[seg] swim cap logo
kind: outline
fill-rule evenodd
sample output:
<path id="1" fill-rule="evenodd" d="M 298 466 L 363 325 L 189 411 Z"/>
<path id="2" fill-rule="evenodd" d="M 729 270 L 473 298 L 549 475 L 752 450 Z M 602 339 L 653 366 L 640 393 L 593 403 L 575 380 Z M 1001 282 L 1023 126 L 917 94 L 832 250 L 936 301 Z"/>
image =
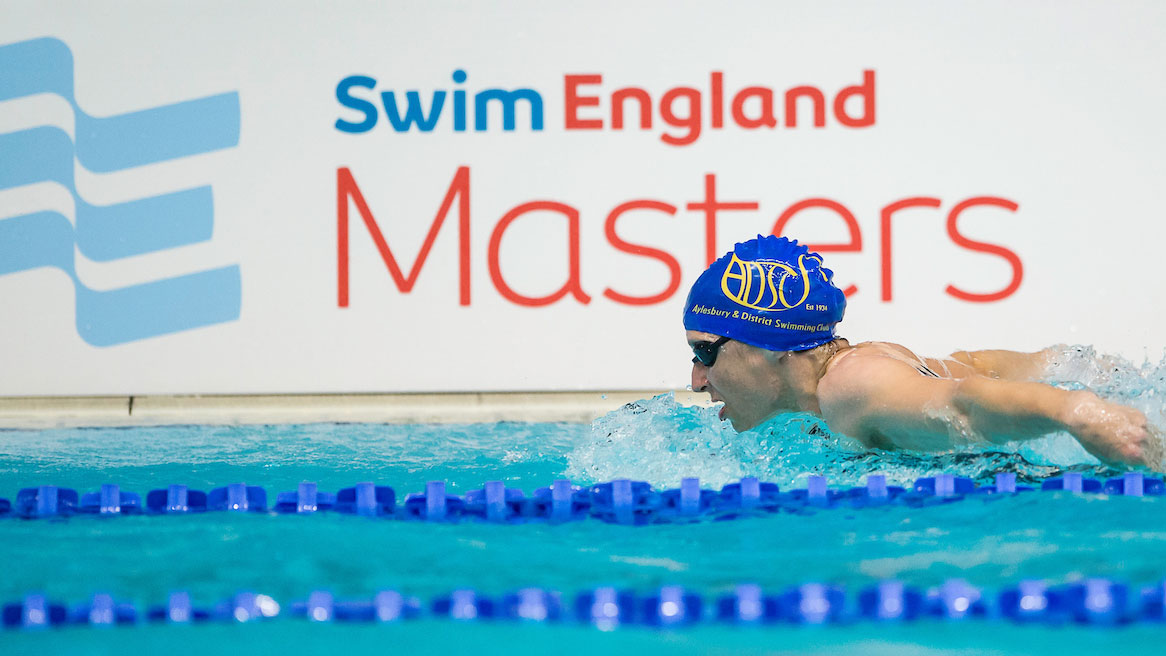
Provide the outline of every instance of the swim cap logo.
<path id="1" fill-rule="evenodd" d="M 782 311 L 798 307 L 808 299 L 811 285 L 805 261 L 808 256 L 821 266 L 821 260 L 815 255 L 799 255 L 797 263 L 799 270 L 795 271 L 791 266 L 783 262 L 769 260 L 741 261 L 734 252 L 721 280 L 721 288 L 727 298 L 741 306 L 760 311 Z M 794 289 L 787 289 L 787 280 L 800 281 L 800 290 L 791 284 Z M 823 281 L 829 281 L 823 272 Z M 791 302 L 790 297 L 797 298 Z"/>

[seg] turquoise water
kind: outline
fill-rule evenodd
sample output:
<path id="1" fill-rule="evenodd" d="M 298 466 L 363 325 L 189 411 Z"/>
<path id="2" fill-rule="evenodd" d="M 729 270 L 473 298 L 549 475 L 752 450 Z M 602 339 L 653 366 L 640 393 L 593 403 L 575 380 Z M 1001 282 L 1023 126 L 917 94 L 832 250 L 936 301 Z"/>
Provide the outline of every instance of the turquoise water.
<path id="1" fill-rule="evenodd" d="M 1148 584 L 1166 576 L 1166 499 L 1036 493 L 915 509 L 896 507 L 772 515 L 728 522 L 628 527 L 590 521 L 556 525 L 430 524 L 338 515 L 282 516 L 216 513 L 168 517 L 73 518 L 62 521 L 0 520 L 0 601 L 14 601 L 31 590 L 74 604 L 101 590 L 144 608 L 178 589 L 189 590 L 197 604 L 207 605 L 243 589 L 266 593 L 285 603 L 324 587 L 342 598 L 366 598 L 390 587 L 424 599 L 468 586 L 490 596 L 533 585 L 569 594 L 607 583 L 646 592 L 663 584 L 681 584 L 707 596 L 728 592 L 736 582 L 756 582 L 771 591 L 813 580 L 859 587 L 887 577 L 926 587 L 956 576 L 988 589 L 1030 577 L 1054 584 L 1095 576 Z M 780 417 L 754 433 L 737 435 L 715 420 L 715 410 L 680 407 L 667 395 L 618 409 L 591 426 L 566 424 L 198 426 L 0 431 L 0 495 L 13 499 L 18 488 L 50 483 L 89 492 L 109 481 L 140 494 L 175 482 L 201 489 L 242 481 L 267 488 L 269 498 L 308 479 L 331 491 L 366 479 L 393 486 L 400 497 L 440 478 L 457 494 L 496 479 L 529 492 L 567 474 L 580 484 L 624 476 L 674 488 L 682 476 L 697 475 L 710 488 L 748 474 L 796 487 L 808 472 L 824 473 L 833 484 L 858 485 L 869 473 L 882 473 L 900 484 L 943 470 L 987 481 L 998 471 L 1016 471 L 1022 483 L 1073 469 L 1097 477 L 1114 476 L 1063 436 L 991 449 L 971 446 L 949 453 L 926 456 L 867 451 L 805 416 Z M 318 625 L 280 617 L 268 623 L 233 626 L 77 628 L 39 633 L 0 632 L 3 653 L 197 653 L 317 651 L 467 651 L 510 653 L 659 650 L 681 653 L 926 653 L 935 649 L 985 653 L 1061 653 L 1091 648 L 1147 652 L 1160 646 L 1160 627 L 1102 629 L 926 622 L 895 626 L 725 628 L 714 626 L 663 632 L 631 627 L 606 634 L 586 627 L 416 621 L 388 626 Z M 1152 407 L 1159 388 L 1152 384 L 1135 394 L 1132 384 L 1108 393 Z"/>

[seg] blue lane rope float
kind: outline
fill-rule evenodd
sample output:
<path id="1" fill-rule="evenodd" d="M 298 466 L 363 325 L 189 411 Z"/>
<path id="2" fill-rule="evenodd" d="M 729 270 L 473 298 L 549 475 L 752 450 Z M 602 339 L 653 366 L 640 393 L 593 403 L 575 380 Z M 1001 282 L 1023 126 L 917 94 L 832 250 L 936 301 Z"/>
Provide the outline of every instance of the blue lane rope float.
<path id="1" fill-rule="evenodd" d="M 173 592 L 165 604 L 140 609 L 102 592 L 73 607 L 33 593 L 2 607 L 2 627 L 11 630 L 37 630 L 51 627 L 133 625 L 143 623 L 185 624 L 213 622 L 247 622 L 286 617 L 318 622 L 395 622 L 422 617 L 460 621 L 519 621 L 585 624 L 607 631 L 621 626 L 678 627 L 716 623 L 724 625 L 836 625 L 862 622 L 905 623 L 920 621 L 1001 621 L 1021 624 L 1117 626 L 1166 623 L 1165 582 L 1137 587 L 1099 577 L 1051 586 L 1037 580 L 1022 580 L 991 592 L 955 578 L 928 590 L 890 579 L 849 591 L 842 586 L 813 582 L 769 592 L 754 584 L 740 584 L 727 594 L 703 595 L 674 584 L 643 594 L 607 586 L 586 590 L 566 599 L 559 591 L 528 587 L 498 596 L 483 595 L 467 587 L 425 601 L 391 590 L 378 592 L 370 599 L 338 600 L 329 592 L 317 589 L 304 600 L 293 600 L 286 607 L 267 595 L 244 591 L 210 606 L 195 605 L 187 592 Z"/>
<path id="2" fill-rule="evenodd" d="M 869 475 L 862 487 L 830 488 L 824 476 L 809 475 L 805 488 L 782 491 L 777 484 L 748 477 L 722 487 L 720 491 L 701 488 L 697 478 L 684 478 L 679 488 L 656 491 L 647 483 L 621 479 L 581 488 L 561 479 L 529 496 L 496 480 L 461 496 L 447 493 L 444 481 L 427 482 L 424 492 L 408 494 L 400 506 L 393 488 L 365 482 L 331 493 L 319 490 L 315 482 L 302 482 L 296 490 L 277 493 L 275 504 L 269 507 L 265 489 L 238 483 L 202 492 L 178 484 L 147 492 L 145 505 L 137 493 L 122 491 L 117 484 L 104 484 L 100 490 L 80 495 L 73 489 L 48 485 L 19 490 L 14 504 L 0 497 L 0 517 L 44 518 L 86 514 L 109 516 L 132 514 L 169 515 L 218 511 L 287 514 L 309 514 L 328 512 L 421 521 L 455 521 L 466 519 L 504 523 L 575 521 L 590 518 L 623 525 L 690 522 L 705 519 L 724 520 L 764 513 L 787 512 L 802 514 L 833 508 L 855 509 L 891 505 L 922 507 L 946 504 L 969 498 L 1019 494 L 1035 488 L 1017 484 L 1014 473 L 998 473 L 992 485 L 977 485 L 970 479 L 946 473 L 917 479 L 911 488 L 888 485 L 883 475 Z M 1134 471 L 1105 481 L 1084 477 L 1081 473 L 1072 472 L 1040 482 L 1039 490 L 1140 497 L 1166 495 L 1166 483 Z"/>

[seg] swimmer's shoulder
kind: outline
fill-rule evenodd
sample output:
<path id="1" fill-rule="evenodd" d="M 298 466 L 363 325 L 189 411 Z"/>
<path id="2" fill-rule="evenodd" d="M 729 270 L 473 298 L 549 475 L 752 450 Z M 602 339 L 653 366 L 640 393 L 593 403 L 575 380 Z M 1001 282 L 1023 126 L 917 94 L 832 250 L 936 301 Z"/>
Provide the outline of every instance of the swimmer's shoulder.
<path id="1" fill-rule="evenodd" d="M 910 366 L 893 347 L 898 345 L 879 342 L 868 342 L 855 345 L 837 354 L 828 362 L 823 376 L 818 381 L 817 394 L 820 411 L 831 430 L 843 433 L 869 444 L 870 440 L 865 421 L 872 407 L 883 403 L 883 397 L 892 392 L 884 382 L 890 377 L 911 370 Z"/>
<path id="2" fill-rule="evenodd" d="M 902 345 L 889 342 L 863 342 L 852 346 L 852 357 L 869 363 L 874 358 L 894 361 L 911 367 L 924 376 L 939 378 L 962 378 L 975 373 L 975 370 L 962 362 L 949 358 L 937 358 L 923 357 Z"/>
<path id="3" fill-rule="evenodd" d="M 918 357 L 908 349 L 900 345 L 888 342 L 864 342 L 850 345 L 849 348 L 836 354 L 827 365 L 827 374 L 845 362 L 847 365 L 844 370 L 854 369 L 878 365 L 889 359 L 897 362 L 912 361 L 919 361 Z"/>
<path id="4" fill-rule="evenodd" d="M 872 419 L 886 414 L 889 409 L 900 408 L 904 391 L 921 389 L 920 385 L 931 385 L 935 380 L 949 377 L 934 373 L 926 363 L 907 348 L 900 345 L 886 342 L 865 342 L 840 352 L 828 362 L 825 371 L 818 384 L 817 393 L 820 412 L 830 429 L 860 440 L 866 445 L 886 448 Z"/>
<path id="5" fill-rule="evenodd" d="M 825 371 L 819 382 L 818 392 L 820 396 L 824 393 L 831 395 L 843 394 L 848 396 L 856 393 L 861 394 L 868 391 L 881 374 L 912 365 L 904 358 L 904 353 L 911 354 L 904 347 L 886 342 L 865 342 L 856 344 L 832 357 L 826 366 Z"/>

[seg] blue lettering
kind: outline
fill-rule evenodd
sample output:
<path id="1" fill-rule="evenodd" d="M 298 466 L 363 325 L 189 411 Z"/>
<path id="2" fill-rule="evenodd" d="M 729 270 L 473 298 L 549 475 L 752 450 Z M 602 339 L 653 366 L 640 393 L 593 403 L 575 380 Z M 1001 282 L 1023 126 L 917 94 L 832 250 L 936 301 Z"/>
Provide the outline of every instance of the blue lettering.
<path id="1" fill-rule="evenodd" d="M 541 95 L 533 89 L 522 88 L 514 90 L 486 89 L 474 94 L 474 130 L 481 131 L 489 130 L 489 109 L 492 101 L 502 105 L 502 130 L 513 132 L 516 128 L 516 107 L 519 101 L 525 101 L 529 106 L 531 130 L 542 131 L 544 124 L 544 105 Z M 408 132 L 415 128 L 421 132 L 432 132 L 440 119 L 449 90 L 434 90 L 427 114 L 423 104 L 420 91 L 405 91 L 404 108 L 396 101 L 400 92 L 388 91 L 380 92 L 381 105 L 392 129 L 397 132 Z M 370 76 L 352 75 L 341 80 L 336 86 L 335 95 L 341 105 L 363 116 L 360 121 L 337 118 L 333 126 L 340 131 L 351 133 L 369 132 L 377 125 L 380 109 L 354 89 L 363 89 L 374 93 L 378 81 Z M 453 102 L 453 131 L 466 132 L 469 112 L 465 89 L 456 87 L 452 90 Z M 463 85 L 467 79 L 465 71 L 457 68 L 451 76 L 456 85 Z"/>
<path id="2" fill-rule="evenodd" d="M 465 131 L 466 127 L 465 104 L 465 90 L 458 89 L 454 91 L 454 105 L 455 109 L 454 122 L 454 130 L 458 132 Z M 459 69 L 454 71 L 452 78 L 454 82 L 460 84 L 465 82 L 467 76 L 463 70 Z"/>
<path id="3" fill-rule="evenodd" d="M 420 131 L 427 132 L 432 131 L 440 115 L 446 95 L 446 91 L 434 91 L 430 112 L 428 118 L 424 115 L 418 91 L 406 91 L 407 106 L 404 118 L 402 119 L 395 99 L 394 92 L 381 92 L 382 100 L 386 115 L 395 130 L 399 132 L 407 132 L 414 122 Z"/>
<path id="4" fill-rule="evenodd" d="M 339 130 L 351 133 L 358 133 L 370 131 L 377 124 L 377 109 L 374 103 L 351 96 L 349 92 L 352 87 L 358 87 L 372 89 L 376 86 L 376 80 L 370 77 L 355 75 L 344 78 L 336 87 L 336 99 L 344 106 L 364 113 L 365 117 L 361 123 L 351 122 L 341 119 L 337 119 L 334 126 Z"/>
<path id="5" fill-rule="evenodd" d="M 531 89 L 519 89 L 512 91 L 507 91 L 500 89 L 488 89 L 475 94 L 475 129 L 479 131 L 487 130 L 488 120 L 488 107 L 487 103 L 491 100 L 497 100 L 503 103 L 503 129 L 512 132 L 515 128 L 515 105 L 518 99 L 525 100 L 530 104 L 531 114 L 531 130 L 543 130 L 543 105 L 541 97 L 537 92 Z"/>

